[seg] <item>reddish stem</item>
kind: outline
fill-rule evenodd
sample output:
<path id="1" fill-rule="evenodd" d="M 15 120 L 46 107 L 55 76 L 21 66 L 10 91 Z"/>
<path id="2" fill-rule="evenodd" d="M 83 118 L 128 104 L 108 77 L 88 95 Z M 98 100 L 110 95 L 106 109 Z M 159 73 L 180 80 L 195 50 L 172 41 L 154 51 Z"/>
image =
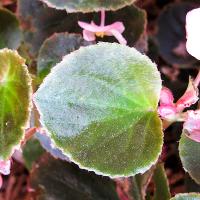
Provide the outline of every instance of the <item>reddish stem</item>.
<path id="1" fill-rule="evenodd" d="M 100 24 L 101 27 L 105 26 L 105 10 L 101 10 L 101 26 Z"/>
<path id="2" fill-rule="evenodd" d="M 24 145 L 26 142 L 27 141 L 34 135 L 37 130 L 37 128 L 35 127 L 33 127 L 31 128 L 26 131 L 24 140 L 21 142 L 21 145 Z"/>

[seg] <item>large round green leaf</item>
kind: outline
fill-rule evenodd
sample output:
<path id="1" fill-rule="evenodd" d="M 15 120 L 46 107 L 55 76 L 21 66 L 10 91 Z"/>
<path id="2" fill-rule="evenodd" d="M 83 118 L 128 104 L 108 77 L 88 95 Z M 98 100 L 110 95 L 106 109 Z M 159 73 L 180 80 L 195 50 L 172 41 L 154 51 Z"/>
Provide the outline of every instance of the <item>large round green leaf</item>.
<path id="1" fill-rule="evenodd" d="M 188 137 L 183 133 L 181 139 L 180 138 L 179 149 L 180 157 L 184 168 L 196 182 L 200 184 L 200 155 L 200 143 L 197 142 L 193 140 Z"/>
<path id="2" fill-rule="evenodd" d="M 7 47 L 7 48 L 16 49 L 19 47 L 21 40 L 22 35 L 21 31 L 19 27 L 19 23 L 16 17 L 13 13 L 8 10 L 4 8 L 0 8 L 0 49 Z"/>
<path id="3" fill-rule="evenodd" d="M 172 197 L 171 200 L 200 200 L 200 194 L 196 193 L 185 193 L 184 194 L 180 194 L 176 195 L 173 199 Z"/>
<path id="4" fill-rule="evenodd" d="M 62 149 L 70 158 L 82 168 L 95 171 L 97 173 L 114 177 L 134 175 L 146 171 L 150 166 L 156 162 L 161 151 L 163 136 L 161 128 L 161 122 L 157 114 L 157 108 L 161 87 L 161 82 L 160 75 L 155 65 L 146 57 L 133 48 L 118 44 L 112 43 L 100 43 L 97 45 L 93 45 L 82 48 L 66 56 L 61 63 L 56 66 L 46 78 L 36 93 L 34 99 L 41 116 L 41 122 L 48 130 L 56 145 Z"/>
<path id="5" fill-rule="evenodd" d="M 94 0 L 75 0 L 77 1 L 71 0 L 40 0 L 46 3 L 49 7 L 52 7 L 58 9 L 66 9 L 68 13 L 69 12 L 88 12 L 104 10 L 116 10 L 132 3 L 137 0 L 114 0 L 110 1 Z"/>
<path id="6" fill-rule="evenodd" d="M 12 152 L 14 147 L 18 145 L 24 134 L 24 130 L 29 116 L 30 101 L 31 95 L 30 96 L 31 86 L 31 80 L 27 68 L 25 64 L 25 60 L 18 55 L 16 51 L 8 50 L 9 49 L 0 50 L 0 159 L 8 159 Z"/>

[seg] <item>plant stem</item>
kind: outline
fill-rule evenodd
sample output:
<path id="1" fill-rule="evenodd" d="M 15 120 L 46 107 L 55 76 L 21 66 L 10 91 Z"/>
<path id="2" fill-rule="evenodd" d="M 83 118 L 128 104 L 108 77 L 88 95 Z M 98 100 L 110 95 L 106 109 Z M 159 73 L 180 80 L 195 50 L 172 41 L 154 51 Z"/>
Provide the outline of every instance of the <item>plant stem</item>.
<path id="1" fill-rule="evenodd" d="M 105 26 L 105 10 L 101 10 L 101 25 L 99 26 L 103 26 L 101 27 Z"/>

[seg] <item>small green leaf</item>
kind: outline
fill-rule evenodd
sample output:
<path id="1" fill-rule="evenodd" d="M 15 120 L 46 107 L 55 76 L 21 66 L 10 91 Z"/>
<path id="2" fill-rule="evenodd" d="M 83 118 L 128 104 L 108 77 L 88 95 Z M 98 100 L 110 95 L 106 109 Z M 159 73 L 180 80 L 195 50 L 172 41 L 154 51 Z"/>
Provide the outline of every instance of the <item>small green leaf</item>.
<path id="1" fill-rule="evenodd" d="M 8 159 L 10 156 L 15 146 L 18 145 L 24 134 L 24 130 L 28 120 L 31 102 L 31 80 L 27 68 L 25 64 L 25 60 L 18 55 L 16 51 L 8 50 L 9 49 L 0 50 L 0 159 Z"/>
<path id="2" fill-rule="evenodd" d="M 184 168 L 197 183 L 200 184 L 200 155 L 199 157 L 200 151 L 200 143 L 194 141 L 186 136 L 183 131 L 183 133 L 182 136 L 180 140 L 179 147 L 179 152 L 182 163 Z"/>
<path id="3" fill-rule="evenodd" d="M 51 157 L 46 153 L 35 166 L 31 172 L 30 181 L 30 187 L 34 189 L 37 199 L 48 200 L 109 200 L 119 200 L 117 194 L 115 190 L 115 183 L 111 179 L 104 177 L 98 176 L 93 173 L 90 173 L 84 170 L 80 170 L 78 167 L 73 164 Z"/>
<path id="4" fill-rule="evenodd" d="M 163 164 L 158 164 L 154 172 L 153 178 L 155 186 L 155 193 L 153 199 L 154 200 L 169 200 L 171 196 L 170 194 L 168 182 L 165 172 L 165 170 Z"/>
<path id="5" fill-rule="evenodd" d="M 19 47 L 21 41 L 22 35 L 22 34 L 19 27 L 19 22 L 14 14 L 8 10 L 4 8 L 0 8 L 0 49 L 7 47 L 7 48 L 16 49 Z"/>
<path id="6" fill-rule="evenodd" d="M 40 79 L 42 79 L 49 73 L 51 68 L 61 61 L 63 57 L 64 56 L 78 49 L 82 46 L 86 46 L 94 43 L 88 42 L 84 40 L 80 34 L 59 33 L 57 33 L 46 39 L 41 47 L 37 61 L 37 72 Z"/>
<path id="7" fill-rule="evenodd" d="M 161 82 L 160 75 L 155 65 L 146 57 L 133 48 L 114 43 L 99 43 L 99 44 L 81 48 L 65 57 L 63 61 L 53 68 L 51 72 L 46 78 L 38 90 L 35 95 L 35 102 L 40 114 L 42 123 L 48 130 L 56 145 L 76 163 L 82 168 L 95 171 L 97 173 L 114 177 L 134 175 L 138 173 L 142 173 L 149 169 L 157 160 L 160 153 L 163 141 L 163 135 L 160 120 L 157 113 L 157 108 L 161 87 Z"/>
<path id="8" fill-rule="evenodd" d="M 178 194 L 174 197 L 169 200 L 200 200 L 200 194 L 196 193 L 186 193 L 182 194 Z"/>
<path id="9" fill-rule="evenodd" d="M 29 171 L 30 169 L 31 171 L 33 164 L 34 163 L 45 153 L 45 151 L 42 147 L 40 143 L 37 139 L 33 138 L 29 139 L 31 140 L 28 140 L 23 148 L 23 156 L 25 164 L 25 165 Z"/>
<path id="10" fill-rule="evenodd" d="M 76 0 L 78 1 L 70 0 L 41 0 L 44 2 L 50 7 L 58 9 L 64 9 L 68 11 L 66 12 L 84 12 L 82 13 L 88 12 L 106 10 L 116 10 L 120 8 L 124 7 L 127 5 L 129 5 L 136 1 L 137 0 L 114 0 L 110 1 L 94 0 Z"/>

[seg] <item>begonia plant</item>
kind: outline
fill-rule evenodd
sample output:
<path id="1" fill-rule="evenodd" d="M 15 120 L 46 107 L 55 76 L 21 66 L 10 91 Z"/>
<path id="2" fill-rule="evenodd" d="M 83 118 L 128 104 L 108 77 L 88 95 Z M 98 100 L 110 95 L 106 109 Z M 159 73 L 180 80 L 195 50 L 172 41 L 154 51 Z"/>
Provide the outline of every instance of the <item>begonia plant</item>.
<path id="1" fill-rule="evenodd" d="M 26 169 L 26 183 L 25 188 L 26 194 L 18 199 L 73 200 L 91 199 L 98 200 L 108 199 L 113 200 L 200 200 L 200 127 L 200 109 L 199 96 L 200 72 L 198 63 L 200 59 L 200 10 L 198 2 L 186 2 L 172 3 L 162 10 L 155 2 L 148 3 L 132 0 L 115 0 L 111 1 L 93 0 L 74 1 L 70 0 L 19 0 L 0 3 L 0 184 L 2 199 L 15 199 L 22 193 L 12 192 L 11 188 L 18 184 L 21 179 L 13 178 L 19 173 L 14 171 L 18 163 Z M 180 174 L 182 182 L 191 181 L 188 188 L 185 184 L 180 191 L 174 191 L 172 183 L 176 178 L 170 178 L 170 174 L 175 172 L 166 169 L 171 165 L 172 170 L 176 164 L 181 165 Z M 178 155 L 180 160 L 167 162 L 170 152 L 167 137 L 175 137 L 170 132 L 177 136 L 175 140 L 176 149 L 174 154 Z M 154 5 L 161 13 L 157 22 L 146 16 Z M 181 87 L 184 81 L 184 86 L 177 95 L 174 89 Z M 181 83 L 178 79 L 178 73 L 185 75 Z M 184 38 L 173 39 L 181 32 Z M 151 30 L 151 25 L 157 23 L 155 30 Z M 173 21 L 180 18 L 181 24 Z M 184 172 L 188 172 L 189 177 L 184 177 Z M 165 34 L 163 26 L 167 26 Z M 173 31 L 169 35 L 170 26 Z M 156 28 L 160 29 L 155 35 Z M 166 41 L 170 44 L 165 46 Z M 173 127 L 179 126 L 178 130 Z"/>

